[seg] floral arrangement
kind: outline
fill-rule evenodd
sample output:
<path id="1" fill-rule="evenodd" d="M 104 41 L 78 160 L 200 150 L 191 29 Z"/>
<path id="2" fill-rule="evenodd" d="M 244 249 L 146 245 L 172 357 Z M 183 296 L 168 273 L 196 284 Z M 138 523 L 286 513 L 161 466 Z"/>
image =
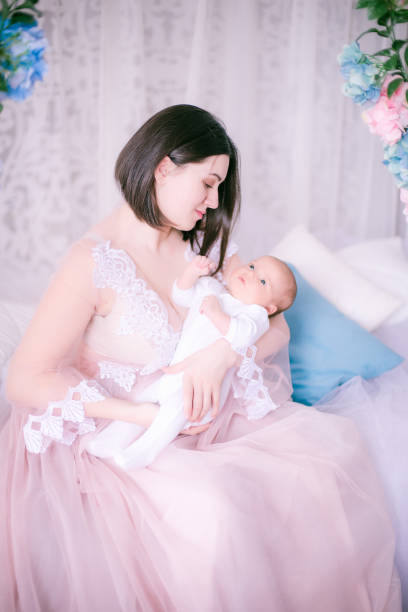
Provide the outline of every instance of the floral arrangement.
<path id="1" fill-rule="evenodd" d="M 42 80 L 47 68 L 43 56 L 46 45 L 46 41 L 43 31 L 38 27 L 37 18 L 43 14 L 35 7 L 39 0 L 1 0 L 0 25 L 0 113 L 3 108 L 2 101 L 7 98 L 18 100 L 23 100 L 31 94 L 34 85 L 37 80 Z"/>
<path id="2" fill-rule="evenodd" d="M 343 51 L 338 57 L 342 75 L 346 81 L 343 86 L 343 93 L 364 108 L 362 115 L 371 132 L 379 135 L 384 145 L 384 163 L 395 178 L 400 191 L 401 200 L 405 205 L 404 213 L 408 222 L 408 41 L 397 37 L 395 31 L 396 24 L 408 23 L 408 0 L 358 0 L 356 9 L 367 9 L 369 20 L 376 20 L 377 26 L 364 31 L 352 44 L 344 46 Z M 382 50 L 372 54 L 364 53 L 360 50 L 359 39 L 368 33 L 374 33 L 381 37 L 388 39 L 388 45 Z"/>

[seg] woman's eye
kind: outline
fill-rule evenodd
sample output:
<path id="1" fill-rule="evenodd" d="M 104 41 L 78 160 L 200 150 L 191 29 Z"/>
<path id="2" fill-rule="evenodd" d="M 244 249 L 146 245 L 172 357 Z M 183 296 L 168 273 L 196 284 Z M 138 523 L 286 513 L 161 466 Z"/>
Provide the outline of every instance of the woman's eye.
<path id="1" fill-rule="evenodd" d="M 207 185 L 209 184 L 204 183 L 205 187 L 208 188 L 212 188 L 212 185 Z"/>
<path id="2" fill-rule="evenodd" d="M 254 265 L 253 264 L 249 264 L 250 269 L 254 269 Z"/>
<path id="3" fill-rule="evenodd" d="M 264 286 L 266 283 L 266 281 L 264 279 L 260 279 L 260 281 Z"/>

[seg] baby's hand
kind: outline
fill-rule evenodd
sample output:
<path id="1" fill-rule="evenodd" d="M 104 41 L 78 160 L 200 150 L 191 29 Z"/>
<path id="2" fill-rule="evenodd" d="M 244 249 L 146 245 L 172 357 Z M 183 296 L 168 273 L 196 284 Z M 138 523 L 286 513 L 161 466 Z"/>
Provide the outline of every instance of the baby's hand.
<path id="1" fill-rule="evenodd" d="M 209 316 L 218 312 L 221 308 L 218 299 L 215 295 L 207 295 L 203 300 L 200 307 L 200 313 Z"/>
<path id="2" fill-rule="evenodd" d="M 203 256 L 198 255 L 193 259 L 191 263 L 196 275 L 199 276 L 209 275 L 213 271 L 216 269 L 216 264 L 209 257 Z"/>

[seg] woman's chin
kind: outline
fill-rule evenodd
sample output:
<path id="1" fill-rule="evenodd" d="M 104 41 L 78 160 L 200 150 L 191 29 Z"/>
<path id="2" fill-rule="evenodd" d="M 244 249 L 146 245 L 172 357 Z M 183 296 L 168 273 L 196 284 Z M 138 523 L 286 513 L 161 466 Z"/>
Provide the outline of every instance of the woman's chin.
<path id="1" fill-rule="evenodd" d="M 189 224 L 185 223 L 184 226 L 179 226 L 177 229 L 184 231 L 190 231 L 194 229 L 203 229 L 203 225 L 200 220 L 196 221 L 194 221 Z"/>

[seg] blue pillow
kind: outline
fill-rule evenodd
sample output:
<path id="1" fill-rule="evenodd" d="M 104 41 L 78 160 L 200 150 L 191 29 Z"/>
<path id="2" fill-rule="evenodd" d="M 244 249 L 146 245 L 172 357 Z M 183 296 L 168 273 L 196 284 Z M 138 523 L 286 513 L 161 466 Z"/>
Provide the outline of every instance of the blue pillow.
<path id="1" fill-rule="evenodd" d="M 360 376 L 367 379 L 375 377 L 401 363 L 404 359 L 389 348 L 359 325 L 341 313 L 335 306 L 330 303 L 303 278 L 293 265 L 288 264 L 295 275 L 298 287 L 297 296 L 292 306 L 284 314 L 290 328 L 291 335 L 289 350 L 293 389 L 293 400 L 305 404 L 312 405 L 334 388 L 355 376 Z"/>

